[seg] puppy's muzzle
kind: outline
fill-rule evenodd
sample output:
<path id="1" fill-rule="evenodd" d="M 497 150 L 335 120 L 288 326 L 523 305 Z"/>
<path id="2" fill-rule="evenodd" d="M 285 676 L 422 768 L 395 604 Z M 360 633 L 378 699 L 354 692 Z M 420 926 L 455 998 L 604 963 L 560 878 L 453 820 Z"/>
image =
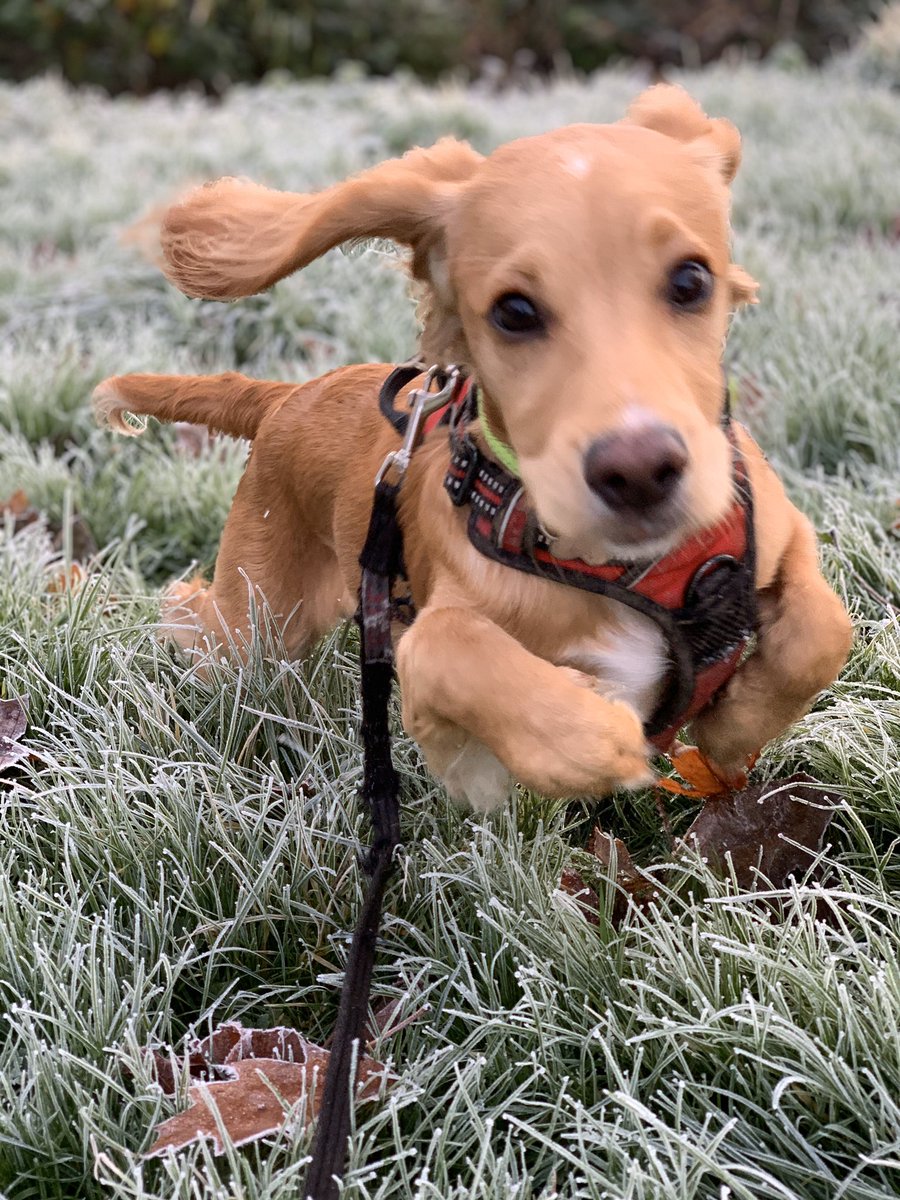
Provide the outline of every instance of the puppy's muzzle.
<path id="1" fill-rule="evenodd" d="M 584 459 L 584 474 L 589 487 L 613 513 L 626 520 L 637 518 L 651 520 L 662 515 L 663 506 L 675 499 L 688 461 L 688 450 L 680 434 L 670 426 L 659 423 L 633 431 L 614 433 L 598 439 L 589 446 Z"/>

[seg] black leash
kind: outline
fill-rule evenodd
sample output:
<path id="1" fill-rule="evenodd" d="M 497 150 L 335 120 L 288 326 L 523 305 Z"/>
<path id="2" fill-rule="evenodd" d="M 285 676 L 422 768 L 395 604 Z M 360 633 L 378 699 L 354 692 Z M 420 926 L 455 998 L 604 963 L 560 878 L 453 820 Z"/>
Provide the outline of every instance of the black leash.
<path id="1" fill-rule="evenodd" d="M 365 1024 L 383 902 L 400 839 L 399 814 L 399 781 L 391 756 L 389 705 L 395 669 L 391 632 L 393 583 L 403 570 L 403 540 L 397 513 L 397 498 L 410 455 L 419 436 L 421 421 L 452 387 L 456 377 L 436 371 L 428 376 L 424 391 L 412 394 L 410 414 L 393 413 L 392 423 L 405 436 L 402 447 L 388 456 L 376 479 L 374 500 L 366 541 L 359 560 L 362 568 L 359 609 L 355 616 L 360 628 L 360 645 L 364 773 L 362 794 L 370 815 L 374 840 L 362 864 L 370 880 L 349 952 L 310 1163 L 303 1191 L 304 1200 L 336 1200 L 345 1168 L 355 1085 L 351 1067 L 365 1049 Z M 381 405 L 387 416 L 387 397 L 424 372 L 421 366 L 404 365 L 391 374 L 382 390 Z M 428 394 L 432 379 L 444 385 L 438 394 Z"/>
<path id="2" fill-rule="evenodd" d="M 397 486 L 382 480 L 377 486 L 366 542 L 360 560 L 363 570 L 357 619 L 361 636 L 362 737 L 365 757 L 362 793 L 370 815 L 374 839 L 362 866 L 371 878 L 351 944 L 331 1048 L 314 1145 L 303 1194 L 312 1200 L 334 1200 L 339 1194 L 338 1179 L 344 1176 L 354 1085 L 351 1075 L 355 1054 L 363 1054 L 367 1008 L 384 896 L 393 868 L 394 851 L 399 843 L 399 781 L 392 762 L 388 715 L 393 676 L 390 599 L 393 579 L 399 571 L 402 555 L 402 537 L 396 513 Z"/>

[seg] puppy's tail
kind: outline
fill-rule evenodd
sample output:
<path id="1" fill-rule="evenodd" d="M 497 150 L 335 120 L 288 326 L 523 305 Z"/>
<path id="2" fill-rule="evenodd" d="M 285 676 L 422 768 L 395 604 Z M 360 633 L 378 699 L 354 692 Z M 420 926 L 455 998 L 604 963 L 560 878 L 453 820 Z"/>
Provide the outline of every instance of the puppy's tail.
<path id="1" fill-rule="evenodd" d="M 127 436 L 137 436 L 143 428 L 127 421 L 124 414 L 148 415 L 167 422 L 182 421 L 206 426 L 211 430 L 249 439 L 254 437 L 264 417 L 297 391 L 299 384 L 253 380 L 239 373 L 230 372 L 211 376 L 180 376 L 137 374 L 109 377 L 94 390 L 93 403 L 95 415 L 100 422 Z"/>

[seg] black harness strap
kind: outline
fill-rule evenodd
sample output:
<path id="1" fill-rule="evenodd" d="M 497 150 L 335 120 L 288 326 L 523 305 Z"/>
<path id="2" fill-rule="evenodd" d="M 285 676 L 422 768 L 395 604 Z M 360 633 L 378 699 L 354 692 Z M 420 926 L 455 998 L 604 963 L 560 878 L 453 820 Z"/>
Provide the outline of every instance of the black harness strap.
<path id="1" fill-rule="evenodd" d="M 336 1200 L 346 1161 L 354 1085 L 351 1075 L 355 1044 L 359 1055 L 364 1051 L 366 1017 L 384 894 L 393 869 L 394 853 L 400 841 L 399 814 L 399 780 L 392 762 L 388 713 L 393 677 L 393 654 L 391 636 L 391 586 L 402 564 L 402 536 L 396 512 L 397 485 L 382 480 L 376 487 L 368 534 L 359 562 L 363 568 L 357 617 L 361 633 L 362 735 L 364 750 L 363 796 L 369 810 L 373 832 L 372 845 L 363 865 L 371 879 L 349 952 L 313 1148 L 303 1194 L 307 1200 Z"/>
<path id="2" fill-rule="evenodd" d="M 379 392 L 379 407 L 382 414 L 402 437 L 406 432 L 410 414 L 397 411 L 394 406 L 394 402 L 400 391 L 426 370 L 421 363 L 411 362 L 395 367 L 385 380 Z"/>

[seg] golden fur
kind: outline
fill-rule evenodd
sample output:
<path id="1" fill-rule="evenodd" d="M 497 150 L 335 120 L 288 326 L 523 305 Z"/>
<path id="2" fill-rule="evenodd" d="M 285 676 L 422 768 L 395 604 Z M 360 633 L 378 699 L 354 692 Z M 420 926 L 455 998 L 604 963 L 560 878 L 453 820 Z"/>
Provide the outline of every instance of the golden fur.
<path id="1" fill-rule="evenodd" d="M 516 451 L 529 498 L 560 553 L 597 562 L 644 549 L 622 543 L 621 528 L 588 488 L 583 468 L 586 446 L 607 434 L 661 420 L 681 434 L 689 456 L 672 525 L 650 544 L 657 555 L 722 517 L 731 502 L 730 452 L 719 422 L 722 399 L 721 355 L 731 309 L 755 298 L 755 283 L 729 259 L 729 189 L 740 160 L 740 137 L 730 122 L 708 118 L 681 89 L 660 85 L 643 94 L 617 125 L 580 125 L 510 143 L 486 157 L 449 138 L 314 195 L 292 195 L 229 178 L 199 189 L 168 211 L 161 232 L 166 274 L 188 295 L 235 299 L 269 286 L 341 242 L 360 236 L 386 236 L 412 248 L 412 273 L 427 292 L 422 350 L 428 361 L 463 364 L 478 378 L 495 429 Z M 651 777 L 642 726 L 661 687 L 666 662 L 655 629 L 603 598 L 518 573 L 481 557 L 466 539 L 465 514 L 452 508 L 441 485 L 447 462 L 446 436 L 437 431 L 417 450 L 403 488 L 401 509 L 408 571 L 418 617 L 397 644 L 404 722 L 449 788 L 480 807 L 501 799 L 509 775 L 546 794 L 569 795 L 642 784 Z M 254 381 L 235 374 L 199 378 L 129 375 L 108 379 L 96 392 L 97 411 L 125 433 L 125 411 L 196 422 L 255 441 L 226 525 L 213 583 L 175 584 L 164 607 L 180 644 L 191 649 L 248 624 L 248 580 L 282 623 L 286 646 L 296 656 L 354 608 L 375 472 L 398 439 L 378 411 L 377 394 L 388 366 L 348 367 L 302 386 Z M 848 617 L 818 571 L 814 536 L 751 439 L 741 431 L 756 507 L 761 628 L 757 651 L 741 667 L 722 696 L 693 723 L 694 738 L 724 771 L 737 772 L 747 757 L 798 718 L 843 665 L 851 639 Z M 508 291 L 536 295 L 553 318 L 545 338 L 523 342 L 501 337 L 486 318 L 495 299 Z M 703 259 L 716 281 L 712 297 L 700 313 L 671 312 L 660 291 L 668 269 L 684 259 Z"/>

